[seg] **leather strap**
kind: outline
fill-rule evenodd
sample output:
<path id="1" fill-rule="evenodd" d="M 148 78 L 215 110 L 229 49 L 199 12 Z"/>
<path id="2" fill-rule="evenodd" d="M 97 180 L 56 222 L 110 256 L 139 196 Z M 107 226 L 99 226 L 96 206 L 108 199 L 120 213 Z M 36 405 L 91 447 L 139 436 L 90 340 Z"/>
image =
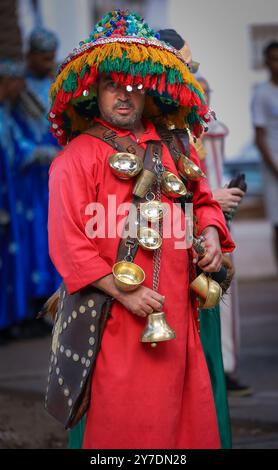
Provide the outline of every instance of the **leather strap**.
<path id="1" fill-rule="evenodd" d="M 176 129 L 171 131 L 165 128 L 159 127 L 158 126 L 157 131 L 163 142 L 167 146 L 176 167 L 177 167 L 180 153 L 184 153 L 188 158 L 190 154 L 189 137 L 187 131 L 183 130 Z"/>
<path id="2" fill-rule="evenodd" d="M 95 125 L 84 133 L 100 139 L 112 147 L 119 152 L 126 152 L 134 154 L 144 159 L 145 150 L 133 141 L 130 136 L 119 137 L 116 132 L 109 128 L 99 123 L 95 123 Z"/>

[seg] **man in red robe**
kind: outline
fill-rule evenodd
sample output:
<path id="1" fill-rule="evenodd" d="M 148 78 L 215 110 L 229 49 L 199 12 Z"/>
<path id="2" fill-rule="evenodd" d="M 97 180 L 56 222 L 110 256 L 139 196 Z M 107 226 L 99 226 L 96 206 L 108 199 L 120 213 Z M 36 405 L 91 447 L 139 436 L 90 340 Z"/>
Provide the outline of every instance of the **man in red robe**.
<path id="1" fill-rule="evenodd" d="M 110 316 L 106 324 L 92 379 L 90 405 L 87 414 L 82 448 L 219 448 L 220 444 L 211 385 L 198 331 L 195 303 L 191 301 L 189 288 L 190 278 L 190 263 L 188 247 L 176 249 L 174 236 L 163 238 L 158 292 L 153 289 L 153 253 L 139 248 L 134 261 L 144 270 L 146 276 L 143 284 L 133 292 L 123 292 L 116 285 L 111 271 L 117 257 L 120 236 L 108 237 L 107 230 L 111 216 L 109 209 L 109 196 L 114 195 L 117 207 L 132 200 L 133 180 L 120 180 L 110 171 L 108 160 L 115 151 L 110 145 L 89 134 L 81 134 L 72 140 L 54 161 L 50 170 L 49 237 L 50 255 L 70 294 L 90 284 L 112 296 L 114 300 Z M 113 130 L 119 137 L 128 136 L 144 150 L 149 140 L 162 142 L 151 120 L 142 118 L 146 103 L 146 88 L 128 86 L 107 73 L 98 75 L 95 85 L 99 117 L 92 120 Z M 228 252 L 235 248 L 227 230 L 221 209 L 212 196 L 205 179 L 203 179 L 195 184 L 193 200 L 194 213 L 198 220 L 198 233 L 205 236 L 204 246 L 207 254 L 197 263 L 206 273 L 220 270 L 222 259 L 221 251 Z M 162 306 L 168 322 L 176 333 L 176 340 L 161 342 L 155 349 L 139 340 L 146 321 L 145 317 L 155 311 L 162 311 Z M 88 206 L 97 201 L 103 209 L 105 236 L 89 236 L 91 215 Z M 162 143 L 162 163 L 165 169 L 178 176 L 178 172 L 166 145 Z M 162 194 L 160 199 L 173 209 L 175 204 L 173 198 Z M 197 158 L 191 147 L 191 159 Z M 123 217 L 117 215 L 117 224 Z M 178 209 L 183 220 L 185 215 Z"/>

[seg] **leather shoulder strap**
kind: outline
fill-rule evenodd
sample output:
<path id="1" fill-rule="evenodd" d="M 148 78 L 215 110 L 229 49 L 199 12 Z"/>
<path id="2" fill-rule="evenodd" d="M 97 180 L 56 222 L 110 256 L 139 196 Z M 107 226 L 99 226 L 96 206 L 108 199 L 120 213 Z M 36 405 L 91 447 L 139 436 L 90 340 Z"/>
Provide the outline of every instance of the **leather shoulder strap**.
<path id="1" fill-rule="evenodd" d="M 172 158 L 177 168 L 178 161 L 180 153 L 184 153 L 188 157 L 190 157 L 190 153 L 189 136 L 187 131 L 183 129 L 168 130 L 167 128 L 157 127 L 157 131 L 163 142 L 168 148 Z"/>
<path id="2" fill-rule="evenodd" d="M 122 260 L 129 252 L 133 259 L 134 259 L 138 249 L 138 242 L 137 238 L 133 238 L 129 236 L 127 238 L 122 236 L 119 245 L 117 255 L 117 261 Z M 161 156 L 162 149 L 161 142 L 153 141 L 149 141 L 146 150 L 144 154 L 144 168 L 150 171 L 154 171 L 154 162 L 153 160 L 156 155 Z M 140 203 L 146 200 L 133 195 L 132 202 L 136 210 L 136 215 Z M 134 224 L 137 222 L 137 218 L 134 218 L 134 212 L 131 212 L 128 217 L 126 221 L 125 227 L 126 229 L 129 223 Z"/>
<path id="3" fill-rule="evenodd" d="M 92 128 L 91 128 L 84 133 L 97 138 L 101 140 L 109 145 L 119 152 L 126 152 L 131 153 L 137 155 L 143 159 L 145 153 L 144 149 L 137 144 L 130 136 L 119 137 L 116 132 L 100 123 L 95 123 Z"/>

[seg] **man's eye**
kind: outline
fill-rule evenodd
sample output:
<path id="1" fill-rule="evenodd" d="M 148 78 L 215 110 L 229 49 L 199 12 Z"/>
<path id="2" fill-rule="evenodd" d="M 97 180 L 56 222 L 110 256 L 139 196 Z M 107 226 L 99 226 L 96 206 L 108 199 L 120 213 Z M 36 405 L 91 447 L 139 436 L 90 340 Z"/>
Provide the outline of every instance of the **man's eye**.
<path id="1" fill-rule="evenodd" d="M 117 88 L 117 83 L 110 81 L 112 82 L 108 82 L 107 84 L 107 88 L 111 90 L 116 90 Z"/>

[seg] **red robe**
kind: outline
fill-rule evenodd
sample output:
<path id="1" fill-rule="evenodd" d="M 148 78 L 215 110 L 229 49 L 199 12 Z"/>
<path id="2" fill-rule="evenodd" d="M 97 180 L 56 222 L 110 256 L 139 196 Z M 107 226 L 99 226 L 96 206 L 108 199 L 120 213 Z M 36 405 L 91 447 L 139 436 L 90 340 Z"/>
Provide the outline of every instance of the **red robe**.
<path id="1" fill-rule="evenodd" d="M 197 328 L 196 317 L 189 295 L 189 262 L 187 249 L 174 249 L 174 238 L 163 238 L 159 291 L 165 298 L 164 312 L 168 323 L 176 332 L 177 339 L 158 344 L 156 348 L 140 342 L 140 336 L 147 321 L 129 312 L 119 302 L 114 301 L 111 314 L 106 325 L 92 380 L 92 400 L 87 414 L 83 444 L 83 448 L 220 448 L 220 444 L 215 409 L 210 380 Z M 116 194 L 116 205 L 131 201 L 134 180 L 122 181 L 112 174 L 108 164 L 108 157 L 115 152 L 108 144 L 88 135 L 80 135 L 71 142 L 53 162 L 50 171 L 49 237 L 50 255 L 70 294 L 110 273 L 117 256 L 119 238 L 87 238 L 84 227 L 93 214 L 84 215 L 87 205 L 95 201 L 102 203 L 105 209 L 104 220 L 108 224 L 108 195 Z M 210 224 L 218 228 L 223 251 L 233 251 L 234 245 L 227 230 L 220 206 L 213 200 L 207 184 L 205 180 L 194 184 L 194 209 L 198 219 L 200 233 Z M 152 287 L 153 253 L 139 248 L 134 261 L 144 269 L 146 276 L 144 286 Z M 138 142 L 145 149 L 147 140 L 160 140 L 152 123 L 145 122 L 145 131 Z M 162 161 L 165 167 L 173 173 L 178 174 L 167 148 L 163 145 Z M 116 129 L 120 136 L 129 134 L 135 140 L 131 131 Z M 174 205 L 172 200 L 162 194 L 162 200 Z"/>

